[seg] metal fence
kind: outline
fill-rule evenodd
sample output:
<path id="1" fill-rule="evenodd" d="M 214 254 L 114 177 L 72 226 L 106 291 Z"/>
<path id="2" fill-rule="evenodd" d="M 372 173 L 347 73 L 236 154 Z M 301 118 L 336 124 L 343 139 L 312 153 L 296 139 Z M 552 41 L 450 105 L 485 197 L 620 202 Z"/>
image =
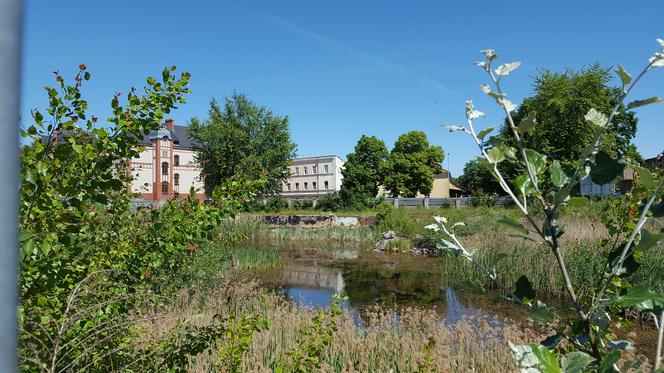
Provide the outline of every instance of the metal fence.
<path id="1" fill-rule="evenodd" d="M 422 208 L 426 209 L 435 208 L 459 208 L 472 206 L 473 202 L 473 197 L 457 197 L 455 198 L 384 198 L 387 202 L 392 203 L 395 207 L 414 208 Z M 508 196 L 498 196 L 492 197 L 495 201 L 495 205 L 506 206 L 511 205 L 513 200 Z"/>

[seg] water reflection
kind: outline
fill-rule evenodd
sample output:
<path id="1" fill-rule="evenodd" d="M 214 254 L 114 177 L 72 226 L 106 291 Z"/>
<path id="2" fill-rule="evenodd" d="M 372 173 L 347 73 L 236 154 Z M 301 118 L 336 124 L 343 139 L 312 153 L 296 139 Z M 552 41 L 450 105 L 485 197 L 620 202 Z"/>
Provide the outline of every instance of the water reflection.
<path id="1" fill-rule="evenodd" d="M 324 308 L 329 305 L 331 295 L 342 292 L 350 298 L 345 306 L 358 322 L 363 310 L 375 305 L 379 305 L 396 310 L 402 307 L 414 306 L 432 308 L 448 323 L 455 323 L 467 316 L 481 316 L 482 314 L 451 287 L 446 286 L 438 271 L 438 260 L 433 258 L 404 255 L 396 256 L 345 248 L 339 249 L 293 248 L 281 248 L 284 258 L 284 266 L 272 270 L 264 271 L 254 274 L 267 286 L 277 288 L 299 305 Z"/>

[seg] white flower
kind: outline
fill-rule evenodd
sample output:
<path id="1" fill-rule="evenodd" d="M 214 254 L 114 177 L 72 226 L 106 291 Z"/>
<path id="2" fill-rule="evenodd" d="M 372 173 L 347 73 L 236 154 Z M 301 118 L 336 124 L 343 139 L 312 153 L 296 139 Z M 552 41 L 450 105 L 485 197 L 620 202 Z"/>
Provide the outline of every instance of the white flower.
<path id="1" fill-rule="evenodd" d="M 436 224 L 431 224 L 426 226 L 423 228 L 428 229 L 434 231 L 439 231 L 440 229 L 438 225 Z"/>
<path id="2" fill-rule="evenodd" d="M 434 220 L 439 224 L 446 224 L 447 222 L 447 218 L 440 216 L 434 216 Z"/>

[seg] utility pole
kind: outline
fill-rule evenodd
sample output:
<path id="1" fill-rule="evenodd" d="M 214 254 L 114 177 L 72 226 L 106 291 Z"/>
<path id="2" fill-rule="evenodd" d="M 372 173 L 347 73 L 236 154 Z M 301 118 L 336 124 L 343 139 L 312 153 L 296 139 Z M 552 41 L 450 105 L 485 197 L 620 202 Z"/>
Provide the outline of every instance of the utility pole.
<path id="1" fill-rule="evenodd" d="M 18 264 L 17 259 L 18 247 L 18 179 L 19 175 L 18 158 L 19 149 L 18 142 L 21 51 L 23 8 L 23 2 L 19 0 L 1 0 L 0 5 L 0 156 L 3 161 L 0 164 L 0 187 L 6 193 L 0 193 L 0 253 L 0 372 L 15 372 L 17 368 L 17 313 L 18 297 L 17 290 Z"/>

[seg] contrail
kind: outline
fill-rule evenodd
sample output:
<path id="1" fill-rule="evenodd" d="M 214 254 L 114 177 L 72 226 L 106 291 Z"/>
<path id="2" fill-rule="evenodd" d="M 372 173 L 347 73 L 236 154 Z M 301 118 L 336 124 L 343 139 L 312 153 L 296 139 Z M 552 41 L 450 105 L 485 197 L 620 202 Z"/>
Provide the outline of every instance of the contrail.
<path id="1" fill-rule="evenodd" d="M 386 69 L 396 73 L 408 76 L 422 83 L 432 86 L 441 91 L 458 96 L 462 96 L 458 92 L 430 78 L 423 76 L 417 74 L 400 65 L 391 62 L 383 58 L 370 54 L 364 51 L 347 45 L 325 37 L 296 25 L 282 18 L 267 14 L 246 9 L 245 11 L 253 15 L 264 19 L 270 22 L 297 33 L 339 49 L 363 59 L 369 60 Z"/>

